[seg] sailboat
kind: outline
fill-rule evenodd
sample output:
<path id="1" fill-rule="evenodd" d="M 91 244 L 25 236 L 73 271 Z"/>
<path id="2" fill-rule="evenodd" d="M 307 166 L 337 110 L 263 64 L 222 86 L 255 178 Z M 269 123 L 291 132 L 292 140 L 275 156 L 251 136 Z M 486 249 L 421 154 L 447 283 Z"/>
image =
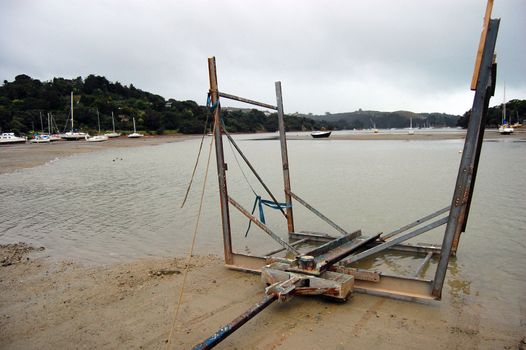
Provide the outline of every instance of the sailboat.
<path id="1" fill-rule="evenodd" d="M 60 135 L 61 138 L 69 141 L 70 140 L 77 140 L 84 139 L 90 136 L 86 133 L 77 131 L 74 130 L 74 118 L 73 97 L 73 92 L 71 92 L 71 105 L 70 109 L 71 113 L 71 130 Z"/>
<path id="2" fill-rule="evenodd" d="M 128 135 L 128 138 L 139 138 L 143 136 L 143 135 L 136 132 L 136 128 L 135 119 L 133 116 L 133 121 L 134 131 L 133 133 Z"/>
<path id="3" fill-rule="evenodd" d="M 92 136 L 94 137 L 89 137 L 89 135 L 86 136 L 86 141 L 91 142 L 101 142 L 109 140 L 107 135 L 102 135 L 100 129 L 100 118 L 98 108 L 97 110 L 98 128 L 98 135 Z"/>
<path id="4" fill-rule="evenodd" d="M 30 141 L 30 143 L 49 143 L 50 141 L 49 134 L 45 134 L 44 131 L 43 123 L 42 118 L 42 113 L 40 112 L 41 132 L 40 134 L 36 133 L 35 133 L 33 137 Z"/>
<path id="5" fill-rule="evenodd" d="M 410 135 L 414 135 L 414 129 L 412 127 L 412 117 L 410 117 L 410 127 L 408 131 L 409 136 Z"/>
<path id="6" fill-rule="evenodd" d="M 49 138 L 51 142 L 58 141 L 62 140 L 59 133 L 54 133 L 55 128 L 54 126 L 54 122 L 53 115 L 50 113 L 48 113 L 48 126 Z M 58 127 L 56 129 L 58 132 Z"/>
<path id="7" fill-rule="evenodd" d="M 372 118 L 370 118 L 371 123 L 373 127 L 372 129 L 373 133 L 378 133 L 379 131 L 376 127 L 376 125 L 374 121 L 373 122 Z"/>
<path id="8" fill-rule="evenodd" d="M 504 88 L 504 96 L 503 101 L 502 120 L 501 124 L 499 127 L 499 133 L 503 135 L 508 135 L 514 132 L 514 130 L 512 126 L 507 122 L 506 117 L 506 99 L 505 95 L 506 91 L 505 90 L 505 85 Z"/>
<path id="9" fill-rule="evenodd" d="M 113 132 L 104 134 L 110 138 L 112 138 L 118 137 L 122 134 L 116 132 L 115 129 L 115 124 L 113 110 L 112 113 L 112 118 Z"/>

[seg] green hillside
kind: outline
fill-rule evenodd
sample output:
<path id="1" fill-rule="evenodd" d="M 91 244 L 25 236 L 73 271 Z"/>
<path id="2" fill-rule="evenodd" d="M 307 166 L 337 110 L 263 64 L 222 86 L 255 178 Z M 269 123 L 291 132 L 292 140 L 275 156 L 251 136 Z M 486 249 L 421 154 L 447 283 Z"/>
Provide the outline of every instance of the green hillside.
<path id="1" fill-rule="evenodd" d="M 42 113 L 46 129 L 47 112 L 52 113 L 61 132 L 66 128 L 70 107 L 70 92 L 74 92 L 74 109 L 75 127 L 84 131 L 94 131 L 97 127 L 97 110 L 101 120 L 101 129 L 108 130 L 112 128 L 111 112 L 115 115 L 116 129 L 125 132 L 133 129 L 133 118 L 135 118 L 138 130 L 158 134 L 179 132 L 187 134 L 202 133 L 204 124 L 209 111 L 207 107 L 192 101 L 179 101 L 172 99 L 167 100 L 161 96 L 138 89 L 131 84 L 127 86 L 117 82 L 110 82 L 103 76 L 90 75 L 84 79 L 80 77 L 73 79 L 56 78 L 42 82 L 25 75 L 19 75 L 11 82 L 5 81 L 0 88 L 0 130 L 26 134 L 41 128 L 40 115 Z M 264 112 L 254 109 L 245 110 L 224 110 L 222 115 L 228 130 L 232 132 L 242 132 L 275 131 L 277 127 L 277 114 L 265 115 Z M 287 115 L 285 121 L 288 130 L 317 129 L 321 124 L 308 119 L 300 117 Z M 207 97 L 203 92 L 203 101 Z"/>

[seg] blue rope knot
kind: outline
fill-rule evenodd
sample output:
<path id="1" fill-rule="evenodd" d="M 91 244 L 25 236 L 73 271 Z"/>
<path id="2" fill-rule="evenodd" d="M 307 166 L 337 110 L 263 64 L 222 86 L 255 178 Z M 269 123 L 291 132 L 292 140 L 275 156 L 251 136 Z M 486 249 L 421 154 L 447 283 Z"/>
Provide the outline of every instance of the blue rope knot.
<path id="1" fill-rule="evenodd" d="M 251 213 L 253 215 L 255 211 L 256 207 L 258 207 L 259 215 L 259 219 L 263 224 L 267 224 L 266 223 L 264 212 L 264 205 L 272 209 L 283 209 L 292 208 L 292 204 L 283 203 L 275 202 L 271 200 L 262 199 L 257 193 L 256 196 Z M 247 237 L 251 226 L 252 221 L 249 220 L 248 227 L 244 237 Z"/>

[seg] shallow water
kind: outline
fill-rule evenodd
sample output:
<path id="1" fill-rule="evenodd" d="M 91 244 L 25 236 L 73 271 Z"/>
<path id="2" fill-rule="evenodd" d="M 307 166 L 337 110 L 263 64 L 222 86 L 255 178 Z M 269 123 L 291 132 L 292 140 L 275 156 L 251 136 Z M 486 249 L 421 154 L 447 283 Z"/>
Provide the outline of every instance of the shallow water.
<path id="1" fill-rule="evenodd" d="M 149 147 L 107 150 L 60 159 L 46 165 L 0 175 L 0 196 L 2 200 L 0 215 L 0 243 L 22 241 L 45 247 L 49 255 L 60 258 L 71 258 L 89 263 L 104 263 L 153 256 L 182 256 L 188 251 L 195 226 L 210 137 L 206 138 L 201 161 L 187 205 L 181 210 L 180 205 L 188 183 L 200 140 L 192 140 Z M 326 139 L 289 141 L 288 146 L 293 191 L 348 230 L 362 229 L 364 234 L 391 231 L 450 204 L 463 144 L 462 140 L 432 141 L 351 141 Z M 449 306 L 462 299 L 477 298 L 477 305 L 484 305 L 476 312 L 506 325 L 526 324 L 525 240 L 526 208 L 524 177 L 526 158 L 526 142 L 484 142 L 467 231 L 462 237 L 457 258 L 450 264 L 447 282 Z M 268 135 L 236 136 L 238 143 L 279 199 L 283 199 L 279 142 Z M 196 247 L 196 254 L 222 254 L 222 244 L 215 158 L 213 153 Z M 279 247 L 255 226 L 244 239 L 248 221 L 231 207 L 234 249 L 241 252 L 261 254 Z M 255 197 L 238 166 L 229 146 L 225 142 L 225 154 L 228 165 L 228 186 L 231 195 L 250 211 Z M 402 273 L 411 273 L 420 262 L 412 257 L 398 254 L 378 257 L 363 263 L 367 266 Z M 296 231 L 334 232 L 326 224 L 299 206 L 295 206 Z M 269 226 L 285 238 L 286 222 L 278 211 L 266 209 L 265 214 Z M 442 227 L 412 240 L 416 242 L 441 243 Z M 243 170 L 255 192 L 268 198 L 244 165 Z M 507 315 L 501 320 L 494 315 Z M 429 270 L 425 276 L 433 278 Z"/>

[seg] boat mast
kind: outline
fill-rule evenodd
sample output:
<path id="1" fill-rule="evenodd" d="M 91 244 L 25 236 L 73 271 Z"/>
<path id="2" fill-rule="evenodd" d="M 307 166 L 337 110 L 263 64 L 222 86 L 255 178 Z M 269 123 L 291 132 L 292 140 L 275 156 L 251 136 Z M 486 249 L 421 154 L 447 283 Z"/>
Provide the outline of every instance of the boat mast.
<path id="1" fill-rule="evenodd" d="M 135 123 L 135 119 L 133 116 L 133 123 L 134 129 L 134 133 L 136 133 L 136 127 Z"/>
<path id="2" fill-rule="evenodd" d="M 503 126 L 506 121 L 506 88 L 504 84 L 504 89 L 503 102 L 503 106 L 502 125 L 503 123 Z"/>
<path id="3" fill-rule="evenodd" d="M 44 134 L 44 130 L 43 126 L 42 115 L 41 110 L 39 113 L 40 117 L 41 127 L 41 134 Z"/>
<path id="4" fill-rule="evenodd" d="M 71 112 L 71 122 L 72 126 L 71 130 L 73 133 L 74 128 L 74 124 L 73 111 L 73 93 L 71 90 L 71 108 L 70 106 Z"/>
<path id="5" fill-rule="evenodd" d="M 113 133 L 115 133 L 115 128 L 114 117 L 113 110 L 112 112 L 112 121 L 113 129 Z"/>
<path id="6" fill-rule="evenodd" d="M 97 111 L 98 126 L 98 130 L 99 136 L 101 132 L 100 129 L 100 120 L 98 108 L 97 108 L 96 112 Z"/>

